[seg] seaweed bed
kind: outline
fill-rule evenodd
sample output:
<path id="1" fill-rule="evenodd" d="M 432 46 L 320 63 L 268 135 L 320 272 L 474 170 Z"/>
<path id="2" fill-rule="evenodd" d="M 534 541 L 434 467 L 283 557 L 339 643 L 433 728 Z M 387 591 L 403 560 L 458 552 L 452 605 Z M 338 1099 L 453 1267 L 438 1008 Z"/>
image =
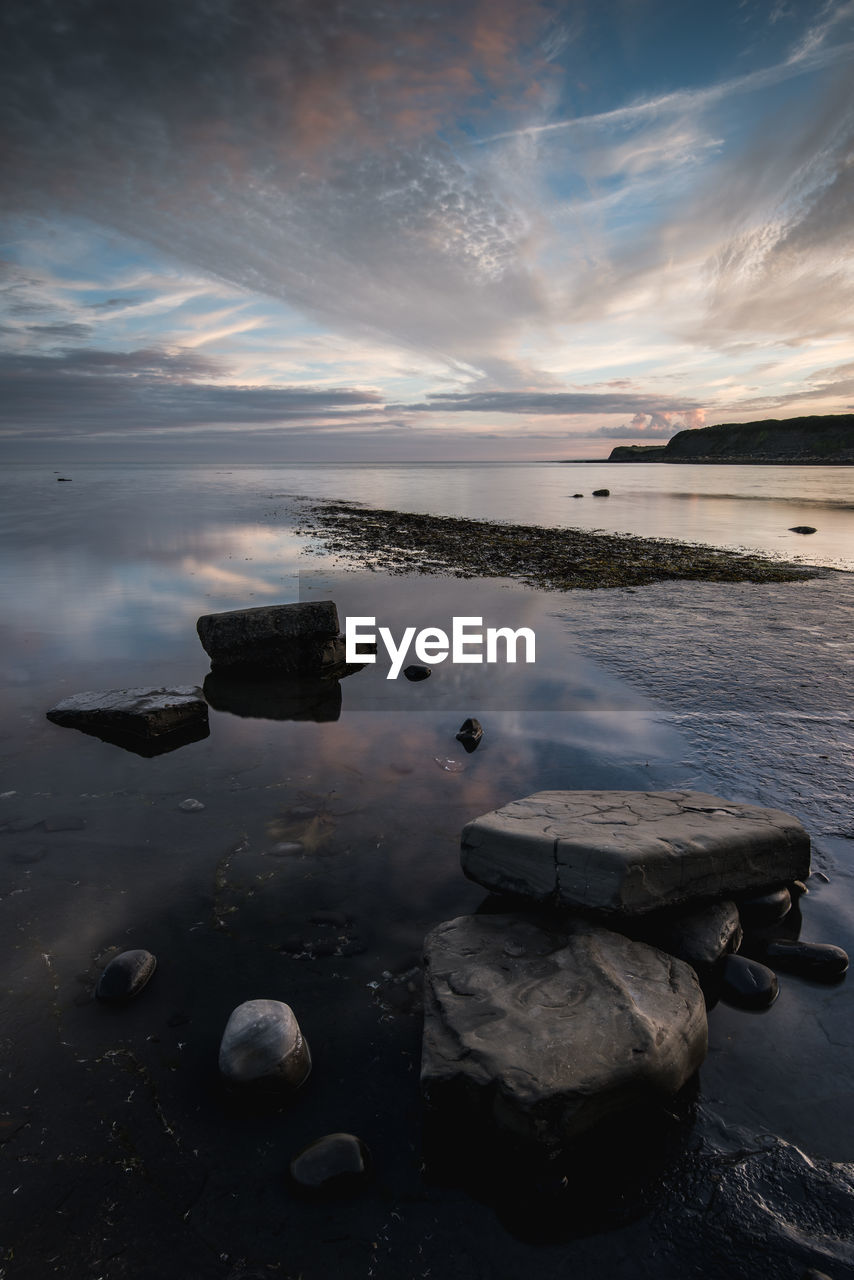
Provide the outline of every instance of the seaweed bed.
<path id="1" fill-rule="evenodd" d="M 822 570 L 745 553 L 662 539 L 566 528 L 552 528 L 368 508 L 356 503 L 328 502 L 310 506 L 299 533 L 319 539 L 325 551 L 393 573 L 451 574 L 460 577 L 500 577 L 520 580 L 533 587 L 549 590 L 590 589 L 632 586 L 666 580 L 686 579 L 723 582 L 782 582 L 821 576 Z"/>

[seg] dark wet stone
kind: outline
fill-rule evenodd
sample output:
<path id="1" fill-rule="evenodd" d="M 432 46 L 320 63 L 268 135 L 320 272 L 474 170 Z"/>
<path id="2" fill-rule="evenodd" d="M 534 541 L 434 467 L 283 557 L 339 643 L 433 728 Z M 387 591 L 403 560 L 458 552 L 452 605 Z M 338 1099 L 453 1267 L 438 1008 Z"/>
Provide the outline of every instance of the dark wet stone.
<path id="1" fill-rule="evenodd" d="M 733 901 L 722 900 L 694 910 L 675 914 L 669 913 L 666 919 L 652 921 L 643 927 L 642 939 L 691 965 L 702 979 L 716 965 L 726 953 L 738 951 L 742 938 L 742 931 L 738 909 Z"/>
<path id="2" fill-rule="evenodd" d="M 62 477 L 57 477 L 57 482 L 72 482 L 72 478 Z"/>
<path id="3" fill-rule="evenodd" d="M 307 1079 L 311 1069 L 310 1053 L 292 1009 L 286 1003 L 269 999 L 248 1000 L 233 1010 L 226 1025 L 219 1051 L 219 1068 L 223 1077 L 231 1084 L 246 1085 L 270 1083 L 296 1089 Z"/>
<path id="4" fill-rule="evenodd" d="M 317 1192 L 340 1191 L 353 1188 L 366 1177 L 370 1166 L 370 1154 L 366 1145 L 355 1135 L 339 1132 L 323 1136 L 304 1147 L 290 1163 L 290 1174 L 295 1183 L 304 1189 Z"/>
<path id="5" fill-rule="evenodd" d="M 776 969 L 821 982 L 835 982 L 846 973 L 849 963 L 848 954 L 841 948 L 831 944 L 825 944 L 786 939 L 775 939 L 768 942 L 764 953 Z"/>
<path id="6" fill-rule="evenodd" d="M 103 691 L 88 691 L 63 699 L 46 713 L 48 719 L 61 726 L 74 728 L 122 746 L 127 739 L 141 739 L 146 742 L 181 731 L 189 731 L 196 736 L 195 740 L 208 735 L 208 709 L 201 689 L 196 686 L 177 686 L 172 688 L 152 687 Z"/>
<path id="7" fill-rule="evenodd" d="M 103 1001 L 120 1002 L 129 1000 L 138 994 L 147 984 L 155 971 L 157 962 L 153 954 L 143 949 L 133 949 L 119 954 L 111 960 L 102 972 L 96 988 L 96 996 Z"/>
<path id="8" fill-rule="evenodd" d="M 576 493 L 571 496 L 576 499 L 583 498 L 584 495 L 580 493 Z"/>
<path id="9" fill-rule="evenodd" d="M 483 728 L 478 719 L 469 717 L 464 721 L 456 736 L 456 740 L 460 742 L 468 753 L 473 752 L 481 742 L 483 735 Z"/>
<path id="10" fill-rule="evenodd" d="M 311 601 L 283 605 L 267 606 L 202 616 L 197 620 L 197 632 L 214 670 L 237 669 L 316 673 L 333 668 L 344 661 L 344 643 L 338 632 L 338 613 L 333 601 Z"/>
<path id="11" fill-rule="evenodd" d="M 592 496 L 610 496 L 610 489 L 604 488 L 592 491 Z"/>
<path id="12" fill-rule="evenodd" d="M 801 880 L 795 880 L 788 886 L 790 893 L 793 897 L 798 896 L 802 896 L 809 893 L 809 890 L 806 884 Z"/>
<path id="13" fill-rule="evenodd" d="M 726 1003 L 743 1009 L 760 1010 L 769 1007 L 777 997 L 779 990 L 776 974 L 764 965 L 739 955 L 730 954 L 724 959 L 720 983 L 720 997 Z"/>
<path id="14" fill-rule="evenodd" d="M 83 830 L 86 825 L 85 820 L 77 816 L 58 815 L 44 820 L 44 830 L 51 833 L 69 831 Z"/>
<path id="15" fill-rule="evenodd" d="M 802 525 L 803 526 L 798 526 L 790 527 L 789 531 L 795 532 L 799 534 L 806 535 L 815 533 L 817 531 L 815 527 Z"/>
<path id="16" fill-rule="evenodd" d="M 427 679 L 431 674 L 431 668 L 422 665 L 412 664 L 403 669 L 403 674 L 406 679 L 412 682 L 417 682 Z"/>
<path id="17" fill-rule="evenodd" d="M 760 928 L 777 922 L 783 919 L 792 907 L 791 893 L 788 888 L 782 887 L 766 893 L 738 898 L 738 905 L 742 923 L 745 929 L 756 927 Z"/>

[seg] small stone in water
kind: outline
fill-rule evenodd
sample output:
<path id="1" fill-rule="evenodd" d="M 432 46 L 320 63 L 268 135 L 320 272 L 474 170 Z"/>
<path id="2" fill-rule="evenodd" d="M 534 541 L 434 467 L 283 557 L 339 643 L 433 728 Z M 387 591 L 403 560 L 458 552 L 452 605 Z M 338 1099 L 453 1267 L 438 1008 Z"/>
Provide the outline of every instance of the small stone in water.
<path id="1" fill-rule="evenodd" d="M 424 666 L 415 664 L 411 664 L 403 670 L 403 674 L 406 679 L 412 682 L 417 682 L 427 679 L 431 674 L 431 668 Z"/>
<path id="2" fill-rule="evenodd" d="M 370 1156 L 367 1146 L 356 1136 L 348 1133 L 332 1133 L 319 1138 L 301 1150 L 290 1164 L 290 1174 L 294 1181 L 303 1188 L 314 1191 L 344 1190 L 363 1180 L 369 1170 Z"/>
<path id="3" fill-rule="evenodd" d="M 152 953 L 143 949 L 132 949 L 119 954 L 111 960 L 102 972 L 96 988 L 96 996 L 104 1001 L 120 1002 L 129 1000 L 140 992 L 148 982 L 156 969 L 156 959 Z"/>
<path id="4" fill-rule="evenodd" d="M 203 803 L 193 798 L 187 798 L 178 805 L 179 810 L 186 812 L 197 812 L 202 810 L 206 807 Z"/>
<path id="5" fill-rule="evenodd" d="M 219 1050 L 219 1070 L 228 1082 L 239 1085 L 272 1082 L 297 1089 L 307 1078 L 311 1069 L 310 1053 L 292 1009 L 286 1003 L 269 999 L 253 999 L 245 1002 L 234 1009 L 226 1025 Z"/>
<path id="6" fill-rule="evenodd" d="M 304 848 L 301 843 L 292 841 L 285 841 L 273 845 L 267 852 L 268 856 L 280 857 L 301 854 Z"/>
<path id="7" fill-rule="evenodd" d="M 722 973 L 720 993 L 722 998 L 726 1003 L 745 1009 L 759 1010 L 769 1007 L 777 997 L 779 990 L 776 974 L 770 969 L 763 965 L 739 955 L 729 954 L 725 957 Z"/>
<path id="8" fill-rule="evenodd" d="M 592 496 L 610 496 L 610 490 L 606 488 L 596 490 L 592 491 Z"/>
<path id="9" fill-rule="evenodd" d="M 788 913 L 792 905 L 791 895 L 788 888 L 782 887 L 768 893 L 740 899 L 738 905 L 742 923 L 745 928 L 759 927 L 778 922 Z"/>
<path id="10" fill-rule="evenodd" d="M 483 736 L 483 729 L 481 723 L 475 718 L 470 717 L 464 721 L 456 736 L 456 740 L 462 744 L 467 753 L 473 752 L 479 744 Z"/>
<path id="11" fill-rule="evenodd" d="M 842 948 L 829 944 L 812 943 L 799 940 L 777 939 L 769 942 L 764 950 L 767 958 L 773 961 L 775 967 L 789 973 L 822 982 L 834 982 L 846 973 L 849 963 L 848 955 Z"/>
<path id="12" fill-rule="evenodd" d="M 795 532 L 802 535 L 812 534 L 817 531 L 815 527 L 802 525 L 804 526 L 798 526 L 790 527 L 789 531 Z"/>

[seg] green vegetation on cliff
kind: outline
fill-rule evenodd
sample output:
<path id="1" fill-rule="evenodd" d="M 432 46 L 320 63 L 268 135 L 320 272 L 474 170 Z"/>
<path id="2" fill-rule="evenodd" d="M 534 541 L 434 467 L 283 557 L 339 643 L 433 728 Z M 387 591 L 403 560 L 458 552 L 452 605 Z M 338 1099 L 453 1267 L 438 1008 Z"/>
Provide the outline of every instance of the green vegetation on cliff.
<path id="1" fill-rule="evenodd" d="M 772 419 L 748 423 L 730 423 L 680 431 L 665 446 L 619 446 L 611 452 L 609 462 L 655 462 L 837 464 L 854 465 L 854 414 L 801 417 L 783 420 Z"/>

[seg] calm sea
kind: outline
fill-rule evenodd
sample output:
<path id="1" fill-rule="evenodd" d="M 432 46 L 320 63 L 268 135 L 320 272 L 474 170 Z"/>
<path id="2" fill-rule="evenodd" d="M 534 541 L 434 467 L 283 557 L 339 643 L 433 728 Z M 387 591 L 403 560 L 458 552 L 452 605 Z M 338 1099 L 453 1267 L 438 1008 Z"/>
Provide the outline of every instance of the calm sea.
<path id="1" fill-rule="evenodd" d="M 483 1274 L 501 1274 L 505 1249 L 514 1250 L 512 1273 L 546 1278 L 570 1263 L 497 1233 L 490 1211 L 450 1191 L 426 1190 L 419 1168 L 420 949 L 425 933 L 443 919 L 476 910 L 485 895 L 459 871 L 459 832 L 468 819 L 524 794 L 545 788 L 665 788 L 694 777 L 680 734 L 658 720 L 654 706 L 574 644 L 562 598 L 503 583 L 339 573 L 298 531 L 306 497 L 348 499 L 385 507 L 680 538 L 854 569 L 854 472 L 846 469 L 549 465 L 192 467 L 67 466 L 60 472 L 34 465 L 7 468 L 0 479 L 0 900 L 3 912 L 4 1115 L 19 1125 L 11 1142 L 19 1221 L 35 1258 L 67 1257 L 70 1275 L 84 1274 L 84 1246 L 70 1244 L 66 1219 L 43 1208 L 73 1202 L 74 1240 L 98 1240 L 115 1209 L 121 1223 L 141 1222 L 134 1248 L 159 1276 L 186 1275 L 199 1230 L 212 1257 L 276 1260 L 286 1239 L 288 1273 L 363 1277 L 371 1247 L 393 1219 L 404 1274 L 421 1274 L 431 1248 L 434 1275 L 457 1246 L 449 1222 L 471 1222 L 471 1250 L 492 1258 Z M 379 666 L 354 674 L 307 712 L 284 693 L 209 686 L 210 735 L 153 759 L 46 721 L 50 705 L 80 690 L 203 683 L 209 667 L 194 630 L 200 613 L 330 595 L 345 614 L 376 614 L 396 631 L 476 612 L 490 625 L 529 625 L 537 631 L 537 663 L 510 668 L 440 667 L 421 685 L 386 681 Z M 316 1061 L 311 1084 L 287 1116 L 235 1115 L 215 1091 L 217 1039 L 233 1006 L 255 996 L 287 1000 L 296 1010 Z M 306 1142 L 331 1129 L 357 1132 L 371 1145 L 379 1174 L 378 1188 L 351 1210 L 294 1205 L 280 1186 L 289 1157 Z M 122 1016 L 108 1017 L 90 996 L 105 959 L 130 946 L 152 949 L 160 964 L 150 987 Z M 777 1125 L 760 1082 L 771 1068 L 757 1035 L 746 1050 L 752 1072 L 727 1076 L 731 1097 L 710 1099 L 725 1126 L 747 1110 L 758 1127 Z M 850 1146 L 831 1122 L 819 1127 L 794 1108 L 785 1136 L 839 1159 L 850 1159 Z M 454 739 L 462 720 L 473 713 L 485 724 L 484 743 L 469 757 Z M 602 1236 L 587 1274 L 617 1274 L 617 1255 Z M 718 1079 L 731 1049 L 729 1030 L 713 1042 Z M 811 1064 L 793 1056 L 786 1069 L 810 1090 Z M 389 1217 L 388 1187 L 406 1207 Z M 809 538 L 788 532 L 793 525 L 816 526 Z M 163 1204 L 180 1209 L 167 1231 Z M 188 813 L 178 806 L 192 797 L 205 807 Z"/>

